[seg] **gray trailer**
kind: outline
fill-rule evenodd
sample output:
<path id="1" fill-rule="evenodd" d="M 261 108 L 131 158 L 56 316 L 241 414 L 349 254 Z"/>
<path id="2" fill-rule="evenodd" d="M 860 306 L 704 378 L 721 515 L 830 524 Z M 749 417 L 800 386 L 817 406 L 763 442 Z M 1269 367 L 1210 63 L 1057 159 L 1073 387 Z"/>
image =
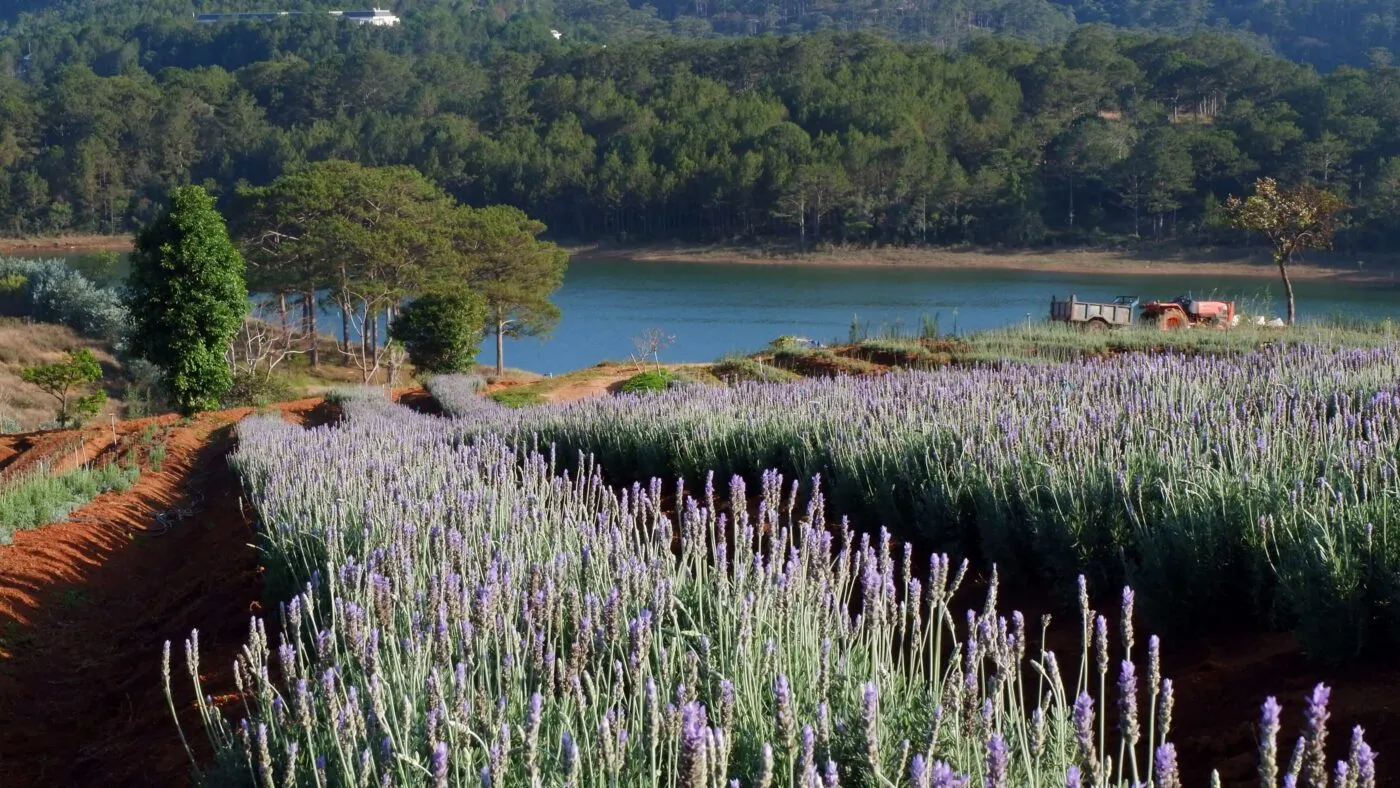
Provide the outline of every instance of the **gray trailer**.
<path id="1" fill-rule="evenodd" d="M 1118 296 L 1110 303 L 1100 302 L 1080 301 L 1073 293 L 1068 300 L 1058 300 L 1052 296 L 1050 314 L 1051 320 L 1079 325 L 1089 329 L 1105 329 L 1110 327 L 1131 325 L 1134 321 L 1134 310 L 1138 303 L 1137 296 Z"/>

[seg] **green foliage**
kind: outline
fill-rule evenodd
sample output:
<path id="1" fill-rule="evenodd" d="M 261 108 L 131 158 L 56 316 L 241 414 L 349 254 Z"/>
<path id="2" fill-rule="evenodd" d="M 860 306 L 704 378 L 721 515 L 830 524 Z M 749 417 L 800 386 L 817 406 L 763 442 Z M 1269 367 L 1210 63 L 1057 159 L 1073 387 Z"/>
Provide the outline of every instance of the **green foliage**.
<path id="1" fill-rule="evenodd" d="M 15 532 L 34 528 L 65 519 L 71 511 L 104 492 L 128 489 L 139 478 L 139 469 L 111 463 L 98 467 L 86 467 L 51 476 L 44 469 L 0 490 L 0 544 L 10 544 Z"/>
<path id="2" fill-rule="evenodd" d="M 22 372 L 22 380 L 36 386 L 57 400 L 59 404 L 56 422 L 59 427 L 77 426 L 96 415 L 106 402 L 106 393 L 100 390 L 84 393 L 91 385 L 100 381 L 102 377 L 101 367 L 92 350 L 81 348 L 68 353 L 63 361 L 26 367 Z"/>
<path id="3" fill-rule="evenodd" d="M 229 239 L 223 219 L 215 209 L 212 198 L 200 187 L 181 187 L 171 193 L 169 209 L 137 236 L 127 288 L 128 306 L 133 318 L 132 353 L 162 367 L 164 388 L 179 411 L 185 415 L 218 407 L 219 399 L 232 387 L 232 376 L 224 357 L 229 340 L 236 334 L 248 309 L 243 260 Z"/>
<path id="4" fill-rule="evenodd" d="M 710 367 L 709 372 L 725 383 L 732 384 L 744 382 L 783 383 L 800 380 L 801 376 L 787 370 L 772 366 L 747 357 L 737 356 L 723 359 Z"/>
<path id="5" fill-rule="evenodd" d="M 403 344 L 414 367 L 421 372 L 431 374 L 467 372 L 473 369 L 483 336 L 486 316 L 486 302 L 480 295 L 466 290 L 458 289 L 453 291 L 431 292 L 419 297 L 401 310 L 390 328 L 390 338 Z"/>
<path id="6" fill-rule="evenodd" d="M 521 408 L 546 404 L 547 400 L 540 393 L 533 391 L 508 388 L 487 395 L 490 399 L 504 406 L 515 408 Z"/>
<path id="7" fill-rule="evenodd" d="M 285 377 L 280 374 L 250 373 L 241 371 L 233 376 L 230 388 L 220 398 L 221 407 L 264 407 L 271 404 L 295 399 L 298 393 L 297 388 Z"/>
<path id="8" fill-rule="evenodd" d="M 645 370 L 625 380 L 620 387 L 621 393 L 634 394 L 643 394 L 666 390 L 671 387 L 674 376 L 669 370 L 663 369 Z"/>
<path id="9" fill-rule="evenodd" d="M 0 257 L 0 308 L 19 316 L 28 316 L 40 321 L 65 325 L 87 336 L 116 344 L 121 342 L 127 327 L 127 313 L 116 290 L 98 286 L 60 260 L 34 260 Z"/>
<path id="10" fill-rule="evenodd" d="M 121 256 L 118 252 L 110 250 L 103 250 L 75 257 L 68 263 L 71 267 L 93 283 L 101 287 L 108 287 L 117 283 L 119 279 L 118 275 L 121 262 Z"/>

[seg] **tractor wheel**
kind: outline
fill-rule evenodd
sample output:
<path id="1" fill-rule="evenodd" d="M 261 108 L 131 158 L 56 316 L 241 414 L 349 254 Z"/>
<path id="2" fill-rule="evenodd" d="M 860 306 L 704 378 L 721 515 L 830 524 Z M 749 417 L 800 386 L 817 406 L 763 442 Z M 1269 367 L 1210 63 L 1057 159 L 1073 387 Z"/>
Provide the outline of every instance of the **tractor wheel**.
<path id="1" fill-rule="evenodd" d="M 1095 318 L 1086 322 L 1084 325 L 1085 330 L 1095 332 L 1105 331 L 1110 328 L 1110 327 L 1107 321 L 1101 318 Z"/>
<path id="2" fill-rule="evenodd" d="M 1177 312 L 1169 312 L 1158 317 L 1158 324 L 1162 330 L 1178 330 L 1186 328 L 1187 322 L 1185 316 Z"/>

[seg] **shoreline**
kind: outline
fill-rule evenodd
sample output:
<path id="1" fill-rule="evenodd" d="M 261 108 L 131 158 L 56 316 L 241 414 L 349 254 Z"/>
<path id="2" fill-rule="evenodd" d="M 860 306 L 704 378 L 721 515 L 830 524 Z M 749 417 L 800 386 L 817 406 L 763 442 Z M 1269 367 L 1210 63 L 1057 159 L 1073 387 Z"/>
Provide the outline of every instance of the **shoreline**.
<path id="1" fill-rule="evenodd" d="M 0 254 L 11 255 L 31 255 L 49 252 L 58 253 L 73 253 L 107 251 L 129 252 L 133 249 L 134 237 L 125 235 L 117 236 L 90 234 L 42 237 L 0 238 Z"/>
<path id="2" fill-rule="evenodd" d="M 1251 254 L 1238 249 L 1210 249 L 1184 250 L 1174 247 L 1127 249 L 1004 250 L 991 248 L 893 247 L 878 249 L 847 247 L 804 253 L 756 246 L 661 243 L 622 247 L 606 243 L 576 244 L 560 243 L 574 261 L 624 260 L 634 262 L 846 268 L 882 268 L 1032 272 L 1054 274 L 1108 274 L 1138 276 L 1186 276 L 1197 275 L 1277 281 L 1278 271 L 1264 253 Z M 1363 262 L 1352 260 L 1349 265 L 1302 262 L 1289 266 L 1290 277 L 1296 281 L 1324 281 L 1353 285 L 1382 285 L 1400 288 L 1400 255 L 1373 253 Z M 0 255 L 34 256 L 49 253 L 67 254 L 106 251 L 131 252 L 133 236 L 85 234 L 50 237 L 0 238 Z"/>
<path id="3" fill-rule="evenodd" d="M 624 260 L 638 262 L 806 267 L 1024 271 L 1057 274 L 1110 274 L 1140 276 L 1177 276 L 1200 275 L 1269 280 L 1279 279 L 1277 268 L 1263 255 L 1247 256 L 1236 250 L 1201 250 L 1193 260 L 1180 251 L 1155 254 L 1145 251 L 1078 249 L 1060 251 L 927 248 L 843 249 L 821 252 L 769 252 L 755 247 L 683 245 L 615 246 L 600 244 L 565 246 L 574 261 Z M 1400 287 L 1400 262 L 1378 258 L 1367 267 L 1346 268 L 1298 262 L 1288 268 L 1293 281 L 1329 281 L 1346 284 L 1380 284 Z"/>

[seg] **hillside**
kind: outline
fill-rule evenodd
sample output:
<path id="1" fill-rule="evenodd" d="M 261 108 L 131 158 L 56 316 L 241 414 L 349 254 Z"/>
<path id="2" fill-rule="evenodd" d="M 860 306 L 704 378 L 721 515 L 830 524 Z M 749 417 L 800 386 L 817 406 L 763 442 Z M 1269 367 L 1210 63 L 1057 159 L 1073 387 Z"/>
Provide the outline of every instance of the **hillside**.
<path id="1" fill-rule="evenodd" d="M 34 429 L 54 418 L 56 402 L 41 390 L 21 380 L 21 371 L 26 367 L 60 360 L 66 351 L 82 348 L 92 349 L 103 366 L 105 379 L 113 383 L 108 389 L 108 401 L 99 422 L 104 421 L 107 415 L 121 415 L 124 410 L 120 397 L 123 389 L 115 384 L 120 380 L 120 365 L 100 342 L 84 338 L 66 327 L 48 324 L 25 324 L 11 318 L 0 317 L 0 433 Z"/>
<path id="2" fill-rule="evenodd" d="M 1388 59 L 1400 39 L 1394 20 L 1400 12 L 1398 0 L 1353 0 L 1324 4 L 1293 0 L 1267 4 L 1251 0 L 1157 0 L 916 0 L 892 4 L 868 0 L 662 0 L 653 4 L 634 0 L 561 0 L 544 7 L 516 0 L 495 3 L 488 15 L 458 0 L 399 0 L 387 5 L 405 18 L 403 38 L 413 38 L 417 44 L 465 35 L 479 43 L 491 22 L 513 17 L 567 31 L 571 38 L 617 44 L 644 36 L 700 37 L 803 34 L 818 31 L 869 31 L 899 39 L 956 47 L 986 35 L 1004 35 L 1039 42 L 1062 42 L 1077 24 L 1109 24 L 1123 30 L 1186 34 L 1206 30 L 1227 31 L 1262 48 L 1328 69 L 1344 64 L 1365 65 L 1377 58 Z M 284 0 L 272 3 L 255 0 L 160 0 L 138 3 L 114 3 L 107 0 L 16 0 L 0 10 L 0 24 L 24 19 L 26 33 L 65 27 L 101 31 L 97 36 L 79 35 L 90 46 L 94 37 L 126 51 L 129 33 L 150 34 L 152 26 L 189 25 L 189 16 L 198 11 L 336 8 L 355 6 L 330 0 Z M 25 42 L 31 52 L 36 42 Z"/>

